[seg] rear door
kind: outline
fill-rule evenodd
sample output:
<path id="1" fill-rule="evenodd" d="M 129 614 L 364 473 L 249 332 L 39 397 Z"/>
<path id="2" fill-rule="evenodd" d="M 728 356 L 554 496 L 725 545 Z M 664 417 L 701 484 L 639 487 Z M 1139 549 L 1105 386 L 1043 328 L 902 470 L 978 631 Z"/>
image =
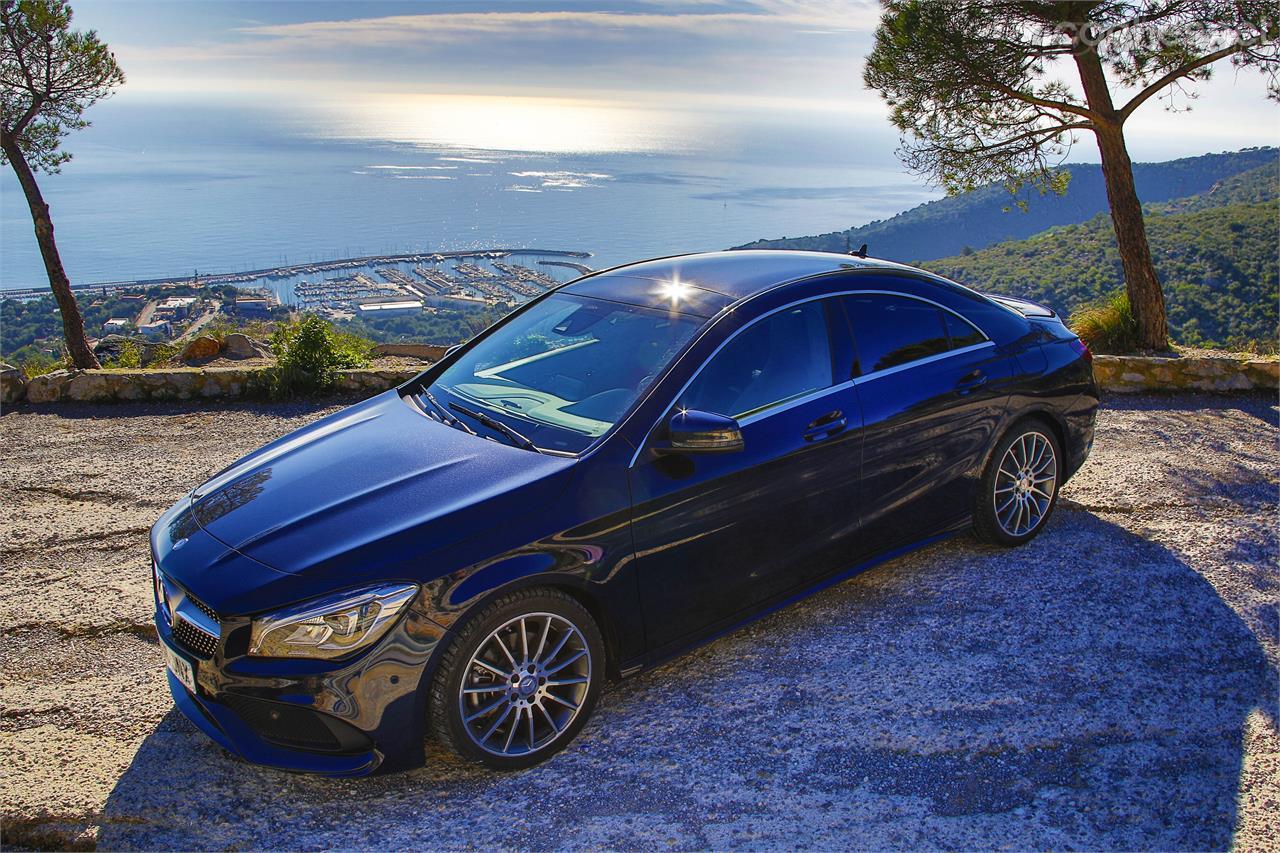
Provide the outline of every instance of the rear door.
<path id="1" fill-rule="evenodd" d="M 1014 362 L 978 328 L 958 314 L 932 301 L 899 293 L 863 292 L 841 297 L 853 334 L 859 376 L 856 380 L 863 421 L 861 551 L 869 553 L 922 538 L 969 512 L 978 475 L 1006 404 Z"/>

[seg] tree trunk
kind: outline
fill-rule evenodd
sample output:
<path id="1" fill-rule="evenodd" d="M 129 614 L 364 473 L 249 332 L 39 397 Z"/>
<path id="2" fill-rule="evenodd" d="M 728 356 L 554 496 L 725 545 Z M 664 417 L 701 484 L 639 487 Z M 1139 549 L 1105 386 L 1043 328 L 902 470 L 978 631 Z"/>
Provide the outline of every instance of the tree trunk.
<path id="1" fill-rule="evenodd" d="M 69 280 L 61 262 L 54 236 L 54 229 L 48 207 L 43 198 L 32 171 L 16 141 L 6 132 L 0 135 L 0 145 L 13 168 L 24 191 L 30 210 L 37 239 L 53 294 L 58 305 L 63 322 L 65 343 L 74 366 L 81 369 L 96 369 L 101 366 L 88 343 L 84 323 Z"/>
<path id="2" fill-rule="evenodd" d="M 1120 125 L 1113 128 L 1099 127 L 1096 135 L 1101 154 L 1102 165 L 1116 238 L 1125 276 L 1127 292 L 1138 328 L 1140 346 L 1144 349 L 1160 351 L 1168 349 L 1168 329 L 1164 295 L 1152 261 L 1141 204 L 1136 193 L 1131 164 Z"/>
<path id="3" fill-rule="evenodd" d="M 1142 349 L 1159 351 L 1168 350 L 1168 326 L 1163 292 L 1152 261 L 1141 204 L 1136 192 L 1131 162 L 1124 138 L 1122 121 L 1114 107 L 1100 59 L 1093 47 L 1081 47 L 1074 55 L 1089 108 L 1101 116 L 1094 124 L 1111 216 L 1125 278 L 1127 294 L 1138 327 L 1139 345 Z"/>

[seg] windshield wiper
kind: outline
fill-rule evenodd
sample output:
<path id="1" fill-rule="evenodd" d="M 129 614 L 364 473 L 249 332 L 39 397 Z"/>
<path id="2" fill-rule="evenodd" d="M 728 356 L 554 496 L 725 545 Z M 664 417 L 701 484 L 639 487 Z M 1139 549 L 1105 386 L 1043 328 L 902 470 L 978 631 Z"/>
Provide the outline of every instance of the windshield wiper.
<path id="1" fill-rule="evenodd" d="M 517 446 L 538 453 L 543 453 L 531 440 L 513 428 L 489 416 L 456 403 L 450 402 L 449 408 L 468 416 L 484 426 L 499 432 L 508 438 Z"/>
<path id="2" fill-rule="evenodd" d="M 461 420 L 453 415 L 428 391 L 424 389 L 420 395 L 439 415 L 446 425 L 454 426 L 472 435 L 476 435 L 475 431 L 470 428 Z"/>

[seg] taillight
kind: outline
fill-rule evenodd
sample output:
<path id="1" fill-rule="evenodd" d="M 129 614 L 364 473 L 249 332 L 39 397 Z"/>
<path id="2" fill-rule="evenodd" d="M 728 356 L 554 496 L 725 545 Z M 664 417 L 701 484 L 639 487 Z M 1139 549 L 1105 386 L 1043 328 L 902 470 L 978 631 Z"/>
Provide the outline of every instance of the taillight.
<path id="1" fill-rule="evenodd" d="M 1069 343 L 1071 347 L 1088 362 L 1092 363 L 1093 354 L 1087 345 L 1077 337 Z"/>

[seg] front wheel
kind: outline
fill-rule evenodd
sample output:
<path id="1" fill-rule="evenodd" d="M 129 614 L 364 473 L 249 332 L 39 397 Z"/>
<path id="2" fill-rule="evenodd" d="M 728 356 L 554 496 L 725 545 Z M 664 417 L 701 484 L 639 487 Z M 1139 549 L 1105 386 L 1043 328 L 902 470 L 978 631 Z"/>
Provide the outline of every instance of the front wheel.
<path id="1" fill-rule="evenodd" d="M 1030 420 L 1014 426 L 995 448 L 982 477 L 974 513 L 975 532 L 986 541 L 1011 546 L 1029 541 L 1043 528 L 1056 503 L 1061 476 L 1061 450 L 1053 430 L 1039 420 Z"/>
<path id="2" fill-rule="evenodd" d="M 569 595 L 554 589 L 521 590 L 493 601 L 464 625 L 444 654 L 431 689 L 431 723 L 438 740 L 460 756 L 496 769 L 518 769 L 538 764 L 567 745 L 586 722 L 596 702 L 605 671 L 605 651 L 599 628 L 584 607 Z"/>

